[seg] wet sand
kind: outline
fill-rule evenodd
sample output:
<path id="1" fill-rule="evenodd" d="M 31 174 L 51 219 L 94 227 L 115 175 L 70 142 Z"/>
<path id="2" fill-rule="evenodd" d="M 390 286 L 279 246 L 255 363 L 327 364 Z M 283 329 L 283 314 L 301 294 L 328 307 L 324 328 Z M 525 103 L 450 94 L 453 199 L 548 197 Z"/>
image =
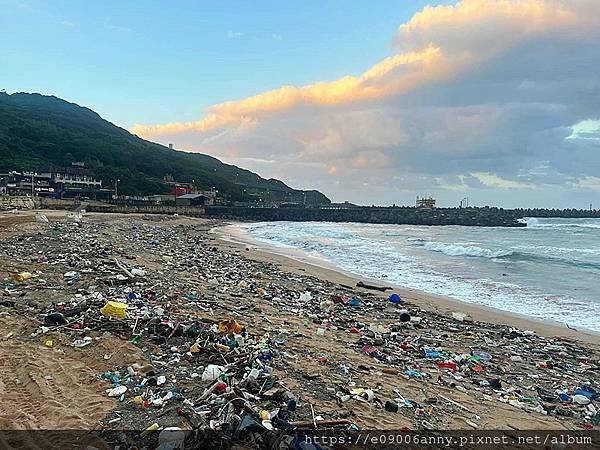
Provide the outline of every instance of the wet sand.
<path id="1" fill-rule="evenodd" d="M 454 312 L 460 312 L 466 314 L 474 320 L 502 325 L 507 325 L 526 330 L 532 330 L 542 336 L 551 337 L 557 336 L 571 338 L 587 343 L 597 345 L 600 341 L 600 333 L 583 329 L 575 330 L 557 322 L 545 321 L 481 305 L 464 302 L 457 299 L 436 295 L 392 284 L 379 280 L 374 280 L 344 271 L 327 260 L 309 256 L 300 250 L 275 246 L 253 238 L 247 234 L 239 224 L 235 223 L 216 228 L 210 231 L 218 237 L 223 248 L 245 249 L 247 257 L 258 260 L 275 262 L 291 272 L 304 273 L 325 280 L 354 287 L 360 281 L 379 286 L 389 286 L 403 298 L 426 310 L 435 311 L 446 314 Z M 385 293 L 370 292 L 386 299 L 392 291 Z"/>

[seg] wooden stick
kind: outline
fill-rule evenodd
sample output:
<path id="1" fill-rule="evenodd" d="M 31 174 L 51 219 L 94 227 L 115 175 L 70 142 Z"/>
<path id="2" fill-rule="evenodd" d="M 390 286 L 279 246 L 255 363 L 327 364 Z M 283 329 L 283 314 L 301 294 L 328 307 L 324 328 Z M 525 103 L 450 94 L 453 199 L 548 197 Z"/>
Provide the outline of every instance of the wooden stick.
<path id="1" fill-rule="evenodd" d="M 114 260 L 116 264 L 128 277 L 132 279 L 136 277 L 123 265 L 115 258 Z"/>
<path id="2" fill-rule="evenodd" d="M 468 412 L 470 412 L 470 410 L 464 406 L 457 402 L 443 395 L 439 394 L 439 396 L 443 399 Z"/>
<path id="3" fill-rule="evenodd" d="M 319 422 L 319 426 L 327 427 L 328 426 L 347 425 L 352 423 L 346 419 L 339 419 L 337 420 L 325 420 Z M 298 427 L 304 427 L 311 426 L 316 428 L 316 424 L 309 421 L 298 421 L 296 422 L 291 422 L 291 425 Z"/>

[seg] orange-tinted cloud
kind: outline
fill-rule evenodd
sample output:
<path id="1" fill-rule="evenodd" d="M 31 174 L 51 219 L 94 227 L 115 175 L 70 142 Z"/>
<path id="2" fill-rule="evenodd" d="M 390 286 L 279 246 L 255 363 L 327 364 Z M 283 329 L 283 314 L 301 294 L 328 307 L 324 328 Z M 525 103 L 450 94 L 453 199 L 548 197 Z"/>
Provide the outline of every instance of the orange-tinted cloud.
<path id="1" fill-rule="evenodd" d="M 173 142 L 178 148 L 207 153 L 298 187 L 317 188 L 340 199 L 370 204 L 375 196 L 388 203 L 401 201 L 402 191 L 411 200 L 415 193 L 447 194 L 453 203 L 464 191 L 482 190 L 484 202 L 493 202 L 496 192 L 513 202 L 518 197 L 511 193 L 518 188 L 529 197 L 543 200 L 543 191 L 553 186 L 587 190 L 597 189 L 600 161 L 594 124 L 600 107 L 597 72 L 600 59 L 600 29 L 595 22 L 600 16 L 600 0 L 465 0 L 454 5 L 426 8 L 398 28 L 391 45 L 395 54 L 376 63 L 362 74 L 301 86 L 286 86 L 243 99 L 213 105 L 199 121 L 134 127 L 137 134 L 161 142 Z"/>
<path id="2" fill-rule="evenodd" d="M 330 82 L 319 82 L 301 87 L 285 86 L 237 101 L 229 101 L 209 107 L 206 117 L 194 122 L 178 122 L 155 125 L 135 125 L 132 130 L 136 134 L 149 138 L 188 132 L 202 133 L 279 113 L 300 105 L 311 105 L 324 107 L 378 99 L 418 87 L 425 83 L 449 78 L 459 72 L 490 57 L 520 40 L 559 28 L 574 27 L 578 21 L 585 20 L 573 5 L 592 5 L 588 0 L 570 2 L 555 0 L 464 0 L 454 5 L 446 6 L 428 7 L 413 16 L 410 21 L 400 26 L 393 42 L 399 53 L 384 59 L 359 76 L 346 76 Z"/>
<path id="3" fill-rule="evenodd" d="M 166 134 L 175 134 L 188 131 L 193 131 L 202 133 L 229 125 L 236 125 L 248 119 L 284 111 L 298 105 L 330 106 L 379 98 L 408 89 L 429 80 L 440 78 L 448 67 L 439 48 L 428 46 L 420 51 L 404 53 L 386 58 L 359 76 L 347 76 L 331 82 L 319 82 L 302 87 L 286 86 L 237 101 L 229 101 L 209 107 L 209 114 L 204 118 L 195 122 L 178 122 L 151 126 L 137 125 L 131 130 L 136 134 L 149 138 Z"/>
<path id="4" fill-rule="evenodd" d="M 393 43 L 395 47 L 401 51 L 408 51 L 428 45 L 433 42 L 443 46 L 449 52 L 467 52 L 475 50 L 489 52 L 506 47 L 515 41 L 547 32 L 570 27 L 585 19 L 579 12 L 587 3 L 591 7 L 590 0 L 464 0 L 452 5 L 434 7 L 428 6 L 413 16 L 410 21 L 399 27 Z"/>

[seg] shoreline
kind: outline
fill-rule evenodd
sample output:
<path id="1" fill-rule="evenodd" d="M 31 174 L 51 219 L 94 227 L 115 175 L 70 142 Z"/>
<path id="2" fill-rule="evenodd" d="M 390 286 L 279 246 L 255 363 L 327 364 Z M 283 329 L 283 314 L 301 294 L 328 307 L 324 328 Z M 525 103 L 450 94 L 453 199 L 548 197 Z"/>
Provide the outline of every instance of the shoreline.
<path id="1" fill-rule="evenodd" d="M 558 322 L 540 319 L 488 306 L 471 303 L 458 299 L 430 293 L 362 276 L 358 274 L 346 271 L 325 259 L 311 256 L 299 249 L 276 246 L 254 238 L 243 230 L 243 225 L 251 223 L 232 221 L 211 229 L 209 234 L 217 237 L 220 246 L 246 251 L 246 256 L 261 261 L 273 261 L 291 272 L 307 274 L 328 281 L 353 287 L 360 281 L 389 286 L 404 299 L 428 311 L 434 311 L 449 315 L 455 312 L 460 312 L 477 321 L 500 325 L 505 325 L 521 329 L 534 331 L 542 336 L 570 338 L 590 344 L 597 344 L 600 340 L 600 332 L 580 328 L 572 329 Z M 383 293 L 372 290 L 367 290 L 372 294 L 386 299 L 391 292 Z"/>

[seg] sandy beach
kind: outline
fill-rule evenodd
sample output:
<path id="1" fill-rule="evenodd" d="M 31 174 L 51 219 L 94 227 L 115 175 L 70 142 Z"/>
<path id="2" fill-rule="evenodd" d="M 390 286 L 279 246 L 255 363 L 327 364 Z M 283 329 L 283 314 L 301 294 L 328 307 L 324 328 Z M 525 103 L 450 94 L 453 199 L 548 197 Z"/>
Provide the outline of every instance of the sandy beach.
<path id="1" fill-rule="evenodd" d="M 36 429 L 144 429 L 154 423 L 190 430 L 195 427 L 175 410 L 188 407 L 193 417 L 214 417 L 202 426 L 226 433 L 218 421 L 235 420 L 222 409 L 223 399 L 253 391 L 248 414 L 258 416 L 275 408 L 288 423 L 303 424 L 335 423 L 376 430 L 598 429 L 593 400 L 585 404 L 558 400 L 559 391 L 570 397 L 581 387 L 600 387 L 598 339 L 596 335 L 394 286 L 406 304 L 399 306 L 389 302 L 386 294 L 355 286 L 362 278 L 318 265 L 319 261 L 301 261 L 249 239 L 224 222 L 169 216 L 87 214 L 75 220 L 63 212 L 42 211 L 50 223 L 36 223 L 34 213 L 1 216 L 0 278 L 5 288 L 0 309 L 0 357 L 4 362 L 1 381 L 4 397 L 0 411 L 0 423 L 5 428 Z M 250 367 L 242 356 L 251 351 L 248 342 L 269 342 L 269 369 L 260 375 L 271 388 L 253 390 L 247 379 Z M 231 350 L 222 344 L 232 337 L 215 331 L 213 325 L 232 318 L 246 327 L 245 344 Z M 219 393 L 206 393 L 212 383 L 201 378 L 208 363 L 234 368 Z M 142 377 L 143 365 L 151 365 L 156 376 L 164 375 L 168 383 L 149 388 L 127 383 L 128 369 Z M 129 318 L 121 320 L 104 318 L 99 310 L 109 299 L 129 303 Z M 127 389 L 121 400 L 107 396 L 107 373 Z M 68 326 L 48 325 L 48 314 L 58 310 L 65 314 Z M 27 269 L 34 277 L 18 284 L 10 277 Z M 200 323 L 199 336 L 177 330 Z M 399 319 L 400 310 L 406 309 L 414 319 L 403 324 Z M 73 345 L 87 335 L 92 343 L 79 349 Z M 167 387 L 178 394 L 161 403 L 154 400 L 165 397 Z M 140 275 L 117 282 L 135 268 Z M 454 311 L 467 314 L 461 321 L 451 316 Z M 398 405 L 398 412 L 387 411 L 386 403 Z M 151 402 L 148 408 L 140 405 L 137 398 Z"/>

